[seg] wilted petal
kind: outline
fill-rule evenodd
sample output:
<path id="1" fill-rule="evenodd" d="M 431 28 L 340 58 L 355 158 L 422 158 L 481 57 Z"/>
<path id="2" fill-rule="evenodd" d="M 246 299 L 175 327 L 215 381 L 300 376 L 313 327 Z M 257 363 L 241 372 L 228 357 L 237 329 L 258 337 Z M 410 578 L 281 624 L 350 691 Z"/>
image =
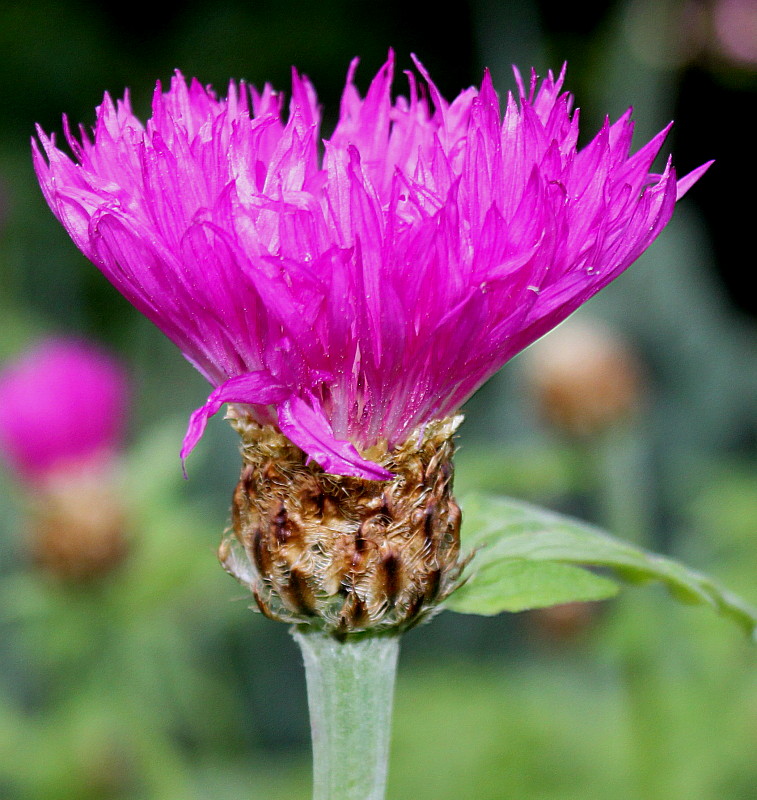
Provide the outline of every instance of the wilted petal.
<path id="1" fill-rule="evenodd" d="M 206 403 L 191 414 L 187 431 L 184 438 L 180 455 L 183 463 L 192 451 L 204 432 L 208 419 L 216 413 L 224 403 L 235 403 L 255 405 L 267 405 L 283 401 L 290 394 L 290 390 L 280 384 L 268 372 L 260 371 L 238 376 L 227 380 L 211 393 Z"/>
<path id="2" fill-rule="evenodd" d="M 298 397 L 293 397 L 282 404 L 279 408 L 278 417 L 280 429 L 290 440 L 296 444 L 327 472 L 372 480 L 387 480 L 393 477 L 392 473 L 375 463 L 362 458 L 350 442 L 335 439 L 331 425 L 321 410 L 316 410 L 313 405 Z"/>

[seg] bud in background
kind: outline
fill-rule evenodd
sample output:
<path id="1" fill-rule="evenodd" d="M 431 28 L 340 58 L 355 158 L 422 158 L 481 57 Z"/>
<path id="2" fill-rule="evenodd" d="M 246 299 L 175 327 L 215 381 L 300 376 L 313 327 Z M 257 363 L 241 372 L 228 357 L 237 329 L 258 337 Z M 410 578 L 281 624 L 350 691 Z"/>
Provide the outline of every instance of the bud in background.
<path id="1" fill-rule="evenodd" d="M 525 360 L 526 378 L 529 390 L 542 417 L 561 432 L 576 436 L 588 436 L 600 433 L 617 424 L 627 420 L 638 406 L 642 392 L 641 368 L 637 358 L 624 341 L 614 332 L 596 321 L 570 320 L 532 346 Z"/>
<path id="2" fill-rule="evenodd" d="M 69 579 L 86 579 L 106 573 L 124 557 L 126 549 L 124 512 L 118 488 L 117 456 L 123 440 L 127 407 L 127 379 L 122 367 L 98 348 L 79 340 L 51 339 L 40 344 L 0 370 L 0 453 L 28 492 L 31 508 L 29 527 L 33 558 L 52 573 Z"/>
<path id="3" fill-rule="evenodd" d="M 643 493 L 633 491 L 639 480 L 638 454 L 627 433 L 627 425 L 641 405 L 644 393 L 643 371 L 638 358 L 627 343 L 612 329 L 596 320 L 571 318 L 531 347 L 524 357 L 527 389 L 535 403 L 537 413 L 558 432 L 571 437 L 580 449 L 600 523 L 613 525 L 632 539 L 639 541 L 644 523 Z M 598 604 L 568 603 L 531 612 L 530 617 L 534 629 L 545 638 L 557 641 L 568 641 L 578 636 L 591 624 L 599 609 Z"/>

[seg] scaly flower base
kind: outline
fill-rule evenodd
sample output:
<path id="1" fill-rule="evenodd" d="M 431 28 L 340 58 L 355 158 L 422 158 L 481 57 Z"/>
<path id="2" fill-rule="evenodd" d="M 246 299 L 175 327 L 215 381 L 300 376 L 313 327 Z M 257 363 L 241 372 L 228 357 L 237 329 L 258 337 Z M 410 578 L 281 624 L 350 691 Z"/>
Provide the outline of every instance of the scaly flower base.
<path id="1" fill-rule="evenodd" d="M 233 533 L 223 541 L 218 555 L 225 569 L 250 589 L 260 610 L 271 618 L 327 631 L 340 639 L 365 630 L 406 629 L 428 617 L 454 588 L 460 573 L 459 550 L 460 509 L 452 496 L 454 433 L 463 417 L 434 421 L 397 448 L 373 456 L 395 476 L 391 481 L 372 481 L 354 477 L 328 474 L 272 426 L 261 426 L 245 415 L 231 419 L 242 438 L 243 469 L 234 496 L 232 511 Z"/>

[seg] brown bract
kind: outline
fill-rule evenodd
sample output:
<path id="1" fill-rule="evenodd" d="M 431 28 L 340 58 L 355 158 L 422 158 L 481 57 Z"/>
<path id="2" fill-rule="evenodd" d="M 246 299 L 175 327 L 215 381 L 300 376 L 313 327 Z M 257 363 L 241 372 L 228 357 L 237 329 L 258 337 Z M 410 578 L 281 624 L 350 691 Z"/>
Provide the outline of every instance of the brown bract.
<path id="1" fill-rule="evenodd" d="M 636 354 L 616 332 L 597 322 L 584 320 L 570 320 L 531 347 L 526 360 L 527 377 L 530 388 L 542 416 L 559 430 L 572 436 L 585 437 L 599 434 L 629 419 L 638 407 L 643 396 L 644 386 L 641 366 Z"/>
<path id="2" fill-rule="evenodd" d="M 29 529 L 31 553 L 34 561 L 45 570 L 63 580 L 78 582 L 104 577 L 121 564 L 127 555 L 129 547 L 124 507 L 118 495 L 118 489 L 107 473 L 80 474 L 74 470 L 71 474 L 61 473 L 52 477 L 37 491 Z"/>
<path id="3" fill-rule="evenodd" d="M 460 573 L 459 550 L 460 510 L 452 495 L 454 433 L 463 418 L 459 416 L 432 422 L 393 451 L 369 455 L 396 475 L 392 481 L 377 481 L 327 474 L 273 427 L 260 425 L 242 415 L 231 418 L 242 439 L 243 469 L 233 497 L 232 532 L 222 542 L 218 555 L 225 569 L 250 589 L 260 610 L 273 619 L 312 626 L 341 637 L 371 629 L 406 629 L 428 616 L 454 588 Z"/>

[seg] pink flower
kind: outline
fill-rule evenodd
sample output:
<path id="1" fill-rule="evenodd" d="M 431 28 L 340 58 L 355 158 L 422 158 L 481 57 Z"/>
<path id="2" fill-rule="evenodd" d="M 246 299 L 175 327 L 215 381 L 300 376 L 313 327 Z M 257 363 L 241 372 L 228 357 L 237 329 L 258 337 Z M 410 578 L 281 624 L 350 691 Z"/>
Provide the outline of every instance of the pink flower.
<path id="1" fill-rule="evenodd" d="M 8 463 L 23 478 L 30 481 L 40 481 L 57 472 L 107 461 L 117 452 L 123 436 L 127 406 L 127 383 L 124 371 L 112 358 L 90 344 L 64 339 L 52 339 L 40 344 L 0 371 L 0 451 Z"/>
<path id="2" fill-rule="evenodd" d="M 577 151 L 578 115 L 562 88 L 564 73 L 524 85 L 516 71 L 518 98 L 508 95 L 503 115 L 489 75 L 448 104 L 416 60 L 423 82 L 408 73 L 409 95 L 391 100 L 392 54 L 362 99 L 352 81 L 357 62 L 351 65 L 335 132 L 321 143 L 316 95 L 308 80 L 294 72 L 288 119 L 282 119 L 283 98 L 267 85 L 262 92 L 231 82 L 226 100 L 177 74 L 166 93 L 157 85 L 150 118 L 144 126 L 131 112 L 128 96 L 116 104 L 106 94 L 92 135 L 64 128 L 75 162 L 39 130 L 46 160 L 34 143 L 34 164 L 48 204 L 81 250 L 137 308 L 166 333 L 215 388 L 205 405 L 193 413 L 181 456 L 186 456 L 201 435 L 207 420 L 225 402 L 240 404 L 260 423 L 272 423 L 328 472 L 382 480 L 391 475 L 360 453 L 377 444 L 397 445 L 430 420 L 450 415 L 505 362 L 567 316 L 618 275 L 648 247 L 669 220 L 676 200 L 702 175 L 708 163 L 678 181 L 669 161 L 661 175 L 648 173 L 668 128 L 632 156 L 630 110 L 612 125 L 607 121 L 591 143 Z"/>

